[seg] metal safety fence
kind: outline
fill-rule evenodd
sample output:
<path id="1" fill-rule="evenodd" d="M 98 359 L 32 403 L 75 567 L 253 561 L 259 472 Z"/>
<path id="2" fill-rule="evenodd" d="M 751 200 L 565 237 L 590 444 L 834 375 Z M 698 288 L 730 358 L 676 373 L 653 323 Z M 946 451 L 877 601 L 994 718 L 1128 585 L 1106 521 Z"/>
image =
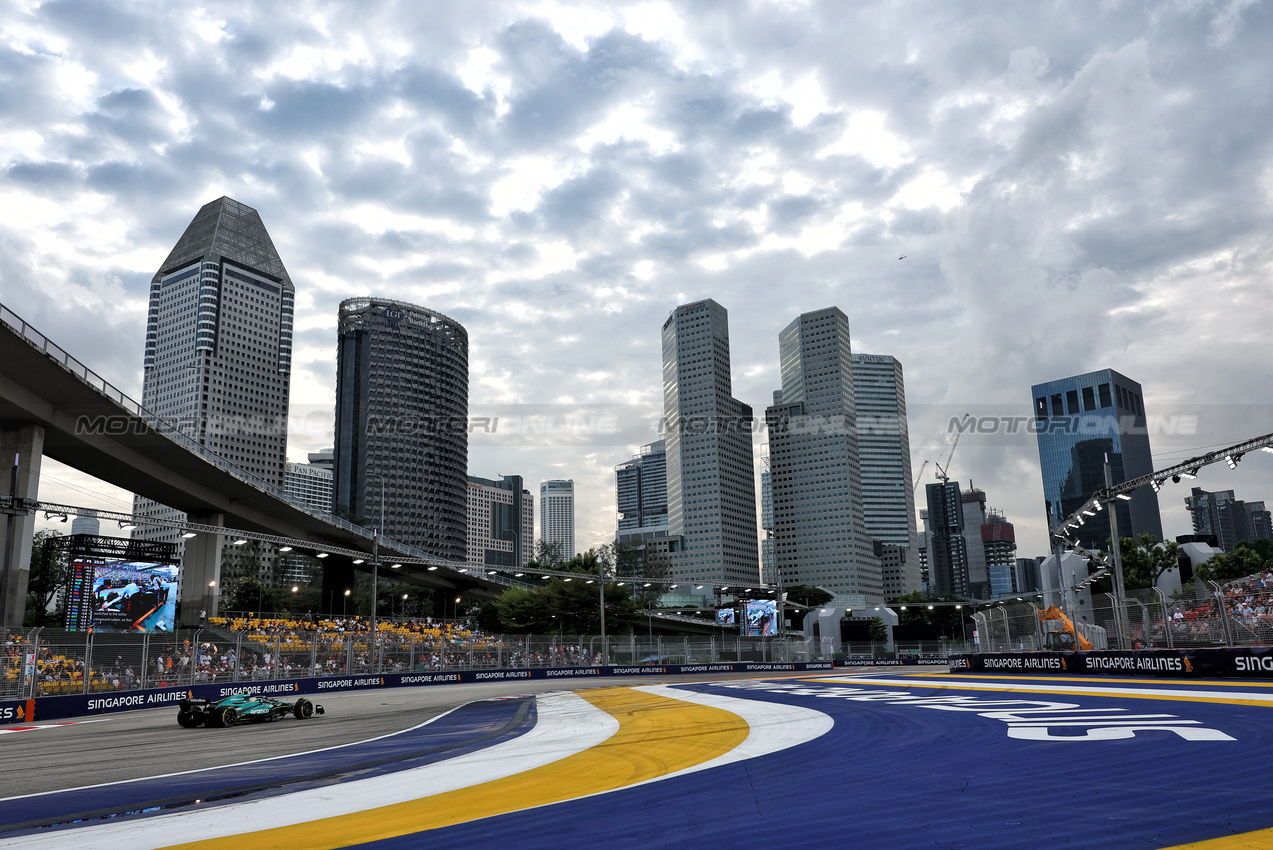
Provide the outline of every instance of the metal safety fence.
<path id="1" fill-rule="evenodd" d="M 1093 649 L 1126 650 L 1141 649 L 1273 645 L 1273 572 L 1223 584 L 1209 583 L 1194 584 L 1170 594 L 1156 588 L 1131 590 L 1118 602 L 1111 593 L 1092 594 L 1090 604 L 1084 599 L 1064 599 L 1064 612 Z M 1061 648 L 1061 642 L 1049 635 L 1069 632 L 1065 623 L 1040 617 L 1041 608 L 1028 602 L 994 605 L 973 614 L 978 636 L 971 652 L 1023 651 Z"/>
<path id="2" fill-rule="evenodd" d="M 0 661 L 0 700 L 190 685 L 395 672 L 707 663 L 732 661 L 791 662 L 815 660 L 813 642 L 800 637 L 780 638 L 634 636 L 486 635 L 481 633 L 426 635 L 406 633 L 391 626 L 373 636 L 368 632 L 343 633 L 277 630 L 272 633 L 203 628 L 164 634 L 73 633 L 43 629 L 3 632 L 4 654 Z"/>

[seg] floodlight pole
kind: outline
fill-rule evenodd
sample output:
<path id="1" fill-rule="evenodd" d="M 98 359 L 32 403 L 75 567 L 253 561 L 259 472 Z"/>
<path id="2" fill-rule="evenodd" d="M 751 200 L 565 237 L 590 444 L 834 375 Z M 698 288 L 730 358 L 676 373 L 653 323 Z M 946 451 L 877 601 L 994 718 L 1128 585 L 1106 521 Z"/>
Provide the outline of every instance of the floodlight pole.
<path id="1" fill-rule="evenodd" d="M 1114 571 L 1113 587 L 1114 591 L 1115 621 L 1119 628 L 1118 643 L 1120 649 L 1124 649 L 1124 615 L 1123 606 L 1125 597 L 1124 578 L 1121 555 L 1121 548 L 1115 500 L 1111 499 L 1107 504 L 1111 534 L 1111 549 Z M 1106 453 L 1104 464 L 1104 475 L 1107 491 L 1113 488 L 1111 465 Z"/>
<path id="2" fill-rule="evenodd" d="M 605 607 L 605 567 L 604 563 L 605 559 L 604 555 L 599 555 L 597 559 L 598 563 L 599 579 L 599 600 L 600 632 L 603 664 L 608 662 L 608 654 L 606 646 Z"/>

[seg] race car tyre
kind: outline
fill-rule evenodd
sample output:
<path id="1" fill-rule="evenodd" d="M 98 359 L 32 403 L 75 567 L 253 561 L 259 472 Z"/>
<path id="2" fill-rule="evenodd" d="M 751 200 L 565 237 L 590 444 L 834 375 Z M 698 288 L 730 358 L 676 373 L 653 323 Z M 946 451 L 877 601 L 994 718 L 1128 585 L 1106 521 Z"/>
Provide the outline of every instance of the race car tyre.
<path id="1" fill-rule="evenodd" d="M 231 727 L 237 724 L 238 720 L 238 715 L 234 708 L 227 706 L 222 706 L 214 711 L 208 725 L 223 728 Z"/>
<path id="2" fill-rule="evenodd" d="M 192 712 L 186 711 L 179 711 L 177 717 L 177 721 L 180 726 L 184 728 L 195 728 L 201 725 L 203 721 L 201 717 Z"/>
<path id="3" fill-rule="evenodd" d="M 295 718 L 303 720 L 308 719 L 312 717 L 314 713 L 314 707 L 313 703 L 305 699 L 299 699 L 295 704 L 293 711 Z"/>

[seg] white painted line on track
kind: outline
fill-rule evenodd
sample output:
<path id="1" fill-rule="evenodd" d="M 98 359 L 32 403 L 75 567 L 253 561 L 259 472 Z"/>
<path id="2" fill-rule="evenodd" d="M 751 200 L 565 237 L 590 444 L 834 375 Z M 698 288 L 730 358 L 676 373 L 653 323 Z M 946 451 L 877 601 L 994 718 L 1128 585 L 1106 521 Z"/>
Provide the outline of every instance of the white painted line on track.
<path id="1" fill-rule="evenodd" d="M 717 694 L 683 690 L 667 685 L 650 685 L 633 689 L 665 697 L 717 708 L 733 713 L 743 718 L 750 728 L 749 736 L 732 751 L 716 758 L 646 782 L 654 782 L 770 754 L 811 741 L 831 731 L 835 722 L 829 715 L 817 710 L 756 699 L 745 699 Z"/>
<path id="2" fill-rule="evenodd" d="M 1161 688 L 1128 688 L 1104 686 L 1095 681 L 1088 685 L 1079 684 L 1065 685 L 1023 684 L 1012 682 L 977 682 L 961 680 L 936 683 L 934 679 L 887 679 L 881 678 L 819 677 L 808 681 L 832 684 L 869 685 L 885 685 L 924 689 L 981 690 L 1019 692 L 1123 696 L 1154 696 L 1177 699 L 1208 699 L 1221 701 L 1240 700 L 1273 705 L 1273 694 L 1254 692 L 1183 690 Z"/>
<path id="3" fill-rule="evenodd" d="M 419 799 L 495 780 L 540 767 L 597 745 L 618 732 L 619 721 L 575 694 L 562 692 L 537 696 L 537 723 L 531 730 L 513 740 L 438 763 L 354 781 L 272 797 L 147 818 L 0 840 L 0 847 L 22 847 L 37 850 L 64 850 L 69 845 L 81 850 L 116 850 L 122 846 L 134 850 L 154 850 L 187 841 L 231 836 L 348 814 Z"/>
<path id="4" fill-rule="evenodd" d="M 9 797 L 0 798 L 0 802 L 56 794 L 70 793 L 116 785 L 140 782 L 239 767 L 341 749 L 396 736 L 418 729 L 436 722 L 465 706 L 457 706 L 423 722 L 409 728 L 362 740 L 336 745 L 229 764 L 220 764 L 207 767 L 169 773 L 64 789 L 59 789 Z"/>
<path id="5" fill-rule="evenodd" d="M 55 722 L 33 725 L 29 725 L 14 727 L 0 727 L 0 735 L 37 731 L 44 729 L 50 729 L 61 728 L 91 723 L 104 722 L 111 718 L 103 718 L 99 719 L 83 720 L 60 722 Z"/>

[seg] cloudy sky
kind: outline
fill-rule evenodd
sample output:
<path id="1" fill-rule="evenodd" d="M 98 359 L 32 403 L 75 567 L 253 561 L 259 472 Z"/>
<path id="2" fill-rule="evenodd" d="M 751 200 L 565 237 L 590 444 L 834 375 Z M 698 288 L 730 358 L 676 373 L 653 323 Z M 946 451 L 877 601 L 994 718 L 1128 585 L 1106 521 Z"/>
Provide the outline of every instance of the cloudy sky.
<path id="1" fill-rule="evenodd" d="M 711 296 L 730 310 L 734 394 L 762 411 L 778 383 L 777 332 L 799 313 L 836 304 L 849 315 L 855 351 L 894 354 L 904 363 L 915 469 L 941 452 L 952 415 L 1029 415 L 1031 384 L 1109 366 L 1143 383 L 1150 415 L 1198 417 L 1196 430 L 1153 437 L 1157 466 L 1273 429 L 1268 343 L 1273 263 L 1273 11 L 1252 0 L 1057 3 L 915 2 L 170 3 L 0 0 L 0 301 L 139 399 L 148 282 L 199 206 L 225 194 L 259 210 L 298 289 L 291 460 L 331 444 L 337 303 L 371 293 L 424 305 L 459 319 L 470 330 L 473 410 L 619 411 L 619 434 L 475 439 L 470 472 L 575 479 L 580 546 L 599 544 L 614 534 L 613 467 L 653 437 L 650 414 L 661 406 L 659 327 L 675 305 Z M 985 435 L 961 441 L 951 473 L 982 488 L 1017 526 L 1022 556 L 1043 553 L 1046 543 L 1037 449 L 1029 435 Z M 127 494 L 49 462 L 40 496 L 74 504 L 126 507 Z M 1261 455 L 1196 483 L 1273 501 L 1273 456 Z M 1179 485 L 1161 497 L 1167 535 L 1190 532 Z"/>

